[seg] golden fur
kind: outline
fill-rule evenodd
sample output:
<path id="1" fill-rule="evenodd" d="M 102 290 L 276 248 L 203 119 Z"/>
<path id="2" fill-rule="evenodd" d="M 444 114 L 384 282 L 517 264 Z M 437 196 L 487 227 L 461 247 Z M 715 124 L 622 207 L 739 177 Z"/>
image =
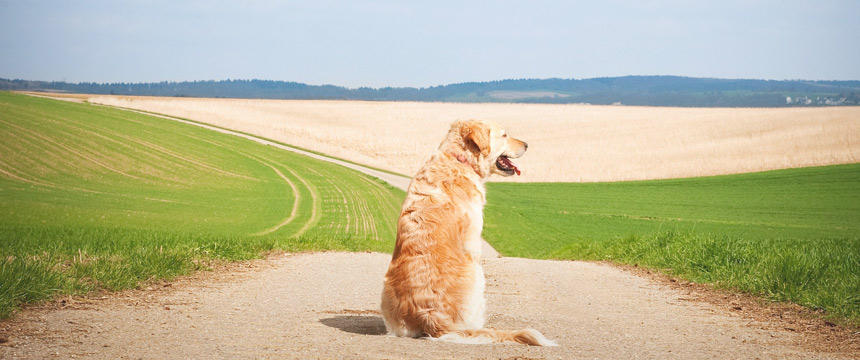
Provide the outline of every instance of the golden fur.
<path id="1" fill-rule="evenodd" d="M 426 336 L 443 340 L 473 343 L 511 341 L 532 345 L 556 345 L 535 330 L 503 331 L 483 328 L 485 319 L 484 276 L 480 261 L 485 194 L 484 181 L 492 174 L 509 176 L 519 171 L 514 167 L 502 170 L 507 159 L 520 157 L 528 147 L 524 142 L 507 136 L 506 131 L 491 123 L 472 120 L 455 122 L 436 152 L 414 176 L 407 192 L 398 223 L 397 240 L 385 281 L 382 297 L 382 313 L 389 332 L 397 336 L 421 337 Z M 496 165 L 500 157 L 504 158 L 501 165 Z"/>

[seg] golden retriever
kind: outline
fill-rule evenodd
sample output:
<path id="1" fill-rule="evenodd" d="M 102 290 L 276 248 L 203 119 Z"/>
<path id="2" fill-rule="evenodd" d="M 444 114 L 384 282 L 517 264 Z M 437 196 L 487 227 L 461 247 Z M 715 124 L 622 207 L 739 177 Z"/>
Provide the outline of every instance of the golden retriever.
<path id="1" fill-rule="evenodd" d="M 455 121 L 436 152 L 416 174 L 410 183 L 398 222 L 396 243 L 391 262 L 385 278 L 381 309 L 388 332 L 396 336 L 417 337 L 429 336 L 434 339 L 466 343 L 485 343 L 511 341 L 531 345 L 556 346 L 538 331 L 531 329 L 504 331 L 484 328 L 486 303 L 484 295 L 485 279 L 481 264 L 481 236 L 485 198 L 484 181 L 492 174 L 507 176 L 519 174 L 519 170 L 509 159 L 521 157 L 527 149 L 527 143 L 508 136 L 504 130 L 492 123 L 482 121 Z"/>

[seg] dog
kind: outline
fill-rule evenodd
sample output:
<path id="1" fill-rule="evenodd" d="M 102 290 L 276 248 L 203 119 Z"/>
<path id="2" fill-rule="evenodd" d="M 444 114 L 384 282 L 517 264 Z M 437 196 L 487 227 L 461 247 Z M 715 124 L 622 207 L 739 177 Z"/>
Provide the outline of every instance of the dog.
<path id="1" fill-rule="evenodd" d="M 506 131 L 493 123 L 483 121 L 455 121 L 437 150 L 412 179 L 398 220 L 396 244 L 384 282 L 381 309 L 385 324 L 390 334 L 402 337 L 428 337 L 438 340 L 465 343 L 487 343 L 511 341 L 529 345 L 552 346 L 557 345 L 534 329 L 507 331 L 484 328 L 486 300 L 484 296 L 485 280 L 481 262 L 481 233 L 483 225 L 483 208 L 485 204 L 485 181 L 493 174 L 504 176 L 518 175 L 521 171 L 509 160 L 522 156 L 528 148 L 526 143 L 507 135 Z"/>

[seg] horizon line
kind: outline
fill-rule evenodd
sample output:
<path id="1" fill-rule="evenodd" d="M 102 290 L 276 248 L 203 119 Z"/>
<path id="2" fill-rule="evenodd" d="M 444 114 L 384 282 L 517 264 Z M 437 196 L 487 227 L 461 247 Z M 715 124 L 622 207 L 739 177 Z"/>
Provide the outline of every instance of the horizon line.
<path id="1" fill-rule="evenodd" d="M 247 81 L 266 81 L 301 84 L 311 86 L 330 86 L 344 88 L 349 90 L 364 89 L 384 89 L 388 88 L 397 89 L 405 89 L 410 88 L 417 89 L 421 89 L 463 84 L 500 82 L 505 81 L 540 80 L 570 80 L 577 81 L 603 79 L 612 79 L 634 77 L 657 77 L 680 78 L 711 80 L 730 80 L 742 81 L 747 80 L 760 81 L 799 82 L 845 82 L 860 81 L 860 79 L 850 80 L 816 79 L 778 79 L 756 78 L 732 78 L 704 77 L 677 75 L 624 75 L 622 76 L 605 76 L 582 78 L 578 78 L 572 77 L 568 78 L 558 77 L 536 78 L 507 78 L 494 80 L 468 81 L 444 83 L 436 85 L 422 86 L 359 86 L 355 87 L 326 83 L 318 84 L 287 80 L 279 80 L 256 78 L 232 78 L 197 80 L 167 80 L 155 81 L 121 82 L 72 81 L 58 80 L 35 80 L 19 78 L 12 78 L 0 77 L 0 80 L 17 81 L 26 81 L 73 84 L 93 84 L 102 85 L 135 84 L 185 83 L 204 82 Z"/>

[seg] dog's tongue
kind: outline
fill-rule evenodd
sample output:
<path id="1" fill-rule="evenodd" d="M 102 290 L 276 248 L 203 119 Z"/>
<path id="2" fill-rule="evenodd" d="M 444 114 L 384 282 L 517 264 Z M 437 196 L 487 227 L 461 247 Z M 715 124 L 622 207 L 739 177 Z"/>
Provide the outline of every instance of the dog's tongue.
<path id="1" fill-rule="evenodd" d="M 513 168 L 513 169 L 517 175 L 520 175 L 521 173 L 519 169 L 506 157 L 504 157 L 500 160 L 507 166 Z"/>

